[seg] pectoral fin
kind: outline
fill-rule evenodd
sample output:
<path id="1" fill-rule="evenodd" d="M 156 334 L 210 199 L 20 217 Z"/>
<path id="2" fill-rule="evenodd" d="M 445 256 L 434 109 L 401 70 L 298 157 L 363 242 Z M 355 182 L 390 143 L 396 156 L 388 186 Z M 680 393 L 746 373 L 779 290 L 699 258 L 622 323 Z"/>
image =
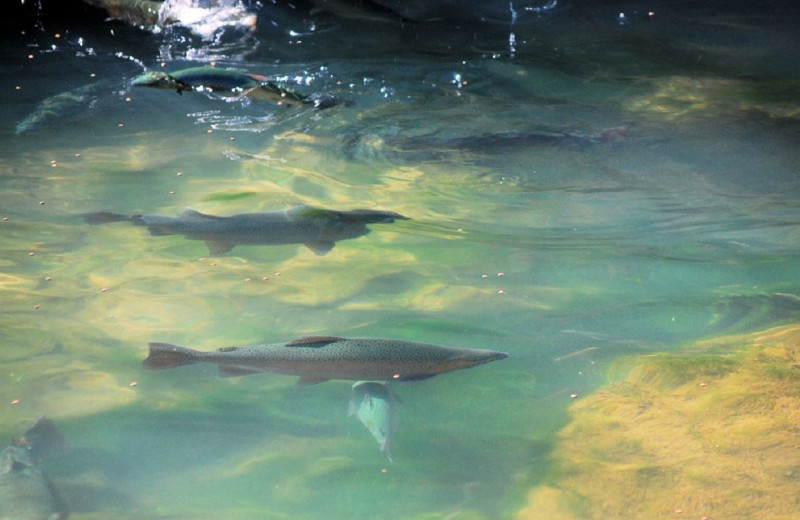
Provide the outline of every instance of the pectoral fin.
<path id="1" fill-rule="evenodd" d="M 219 241 L 205 241 L 206 244 L 209 250 L 209 255 L 221 255 L 230 251 L 235 245 L 234 243 L 223 242 Z"/>

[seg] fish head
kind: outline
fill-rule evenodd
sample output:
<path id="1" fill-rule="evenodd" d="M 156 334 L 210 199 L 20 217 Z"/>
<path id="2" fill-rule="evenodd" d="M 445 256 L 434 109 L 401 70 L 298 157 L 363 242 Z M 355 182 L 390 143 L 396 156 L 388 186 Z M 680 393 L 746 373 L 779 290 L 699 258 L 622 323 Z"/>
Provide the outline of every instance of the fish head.
<path id="1" fill-rule="evenodd" d="M 192 88 L 182 81 L 174 77 L 167 73 L 159 71 L 149 71 L 133 79 L 131 83 L 134 86 L 140 86 L 164 89 L 175 89 L 180 93 L 184 90 L 189 90 Z"/>
<path id="2" fill-rule="evenodd" d="M 11 445 L 4 449 L 0 454 L 0 474 L 13 473 L 21 473 L 31 468 L 35 468 L 34 462 L 27 448 Z"/>
<path id="3" fill-rule="evenodd" d="M 433 373 L 441 373 L 470 368 L 479 365 L 506 358 L 508 355 L 502 352 L 489 350 L 462 350 L 431 368 Z"/>

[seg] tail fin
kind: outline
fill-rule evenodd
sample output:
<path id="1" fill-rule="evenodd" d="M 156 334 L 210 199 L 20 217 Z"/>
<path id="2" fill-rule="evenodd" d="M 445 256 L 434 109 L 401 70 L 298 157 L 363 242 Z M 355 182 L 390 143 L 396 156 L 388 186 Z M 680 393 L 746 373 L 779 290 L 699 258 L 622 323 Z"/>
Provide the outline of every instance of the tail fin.
<path id="1" fill-rule="evenodd" d="M 151 370 L 167 369 L 195 363 L 197 355 L 197 351 L 170 344 L 162 343 L 149 343 L 149 355 L 143 362 L 144 367 Z"/>
<path id="2" fill-rule="evenodd" d="M 82 215 L 85 222 L 91 225 L 105 224 L 108 223 L 119 222 L 132 220 L 132 216 L 109 212 L 93 212 L 91 213 L 86 213 Z"/>
<path id="3" fill-rule="evenodd" d="M 15 438 L 13 444 L 17 446 L 23 446 L 28 449 L 34 459 L 38 461 L 49 458 L 65 455 L 70 452 L 70 447 L 58 427 L 50 420 L 44 417 L 40 417 L 22 436 Z"/>

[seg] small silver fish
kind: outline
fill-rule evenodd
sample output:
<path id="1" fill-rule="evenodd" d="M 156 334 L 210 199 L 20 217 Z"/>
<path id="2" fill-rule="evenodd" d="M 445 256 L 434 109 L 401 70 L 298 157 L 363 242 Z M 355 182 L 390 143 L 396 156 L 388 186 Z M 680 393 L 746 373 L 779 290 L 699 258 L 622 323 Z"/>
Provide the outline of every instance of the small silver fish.
<path id="1" fill-rule="evenodd" d="M 83 215 L 85 221 L 90 224 L 98 224 L 130 220 L 134 225 L 147 227 L 152 236 L 180 234 L 189 239 L 205 241 L 211 255 L 220 255 L 229 251 L 238 244 L 278 245 L 283 244 L 303 244 L 318 255 L 323 255 L 329 252 L 338 240 L 360 237 L 370 232 L 366 225 L 373 223 L 392 223 L 396 220 L 407 220 L 408 218 L 395 212 L 360 209 L 348 211 L 336 211 L 300 205 L 284 211 L 240 214 L 224 217 L 205 214 L 189 209 L 185 211 L 178 217 L 170 217 L 154 215 L 124 215 L 107 212 L 88 213 Z"/>
<path id="2" fill-rule="evenodd" d="M 169 90 L 174 90 L 179 94 L 185 91 L 197 91 L 233 94 L 237 96 L 244 95 L 251 98 L 268 100 L 285 106 L 310 105 L 314 104 L 314 100 L 271 81 L 265 76 L 235 70 L 231 70 L 214 67 L 195 67 L 167 73 L 163 71 L 148 71 L 133 79 L 130 84 L 139 87 L 146 87 Z"/>
<path id="3" fill-rule="evenodd" d="M 355 415 L 370 432 L 379 444 L 381 450 L 392 463 L 391 449 L 394 435 L 397 426 L 396 397 L 392 395 L 385 383 L 370 381 L 360 381 L 353 384 L 352 389 L 352 397 L 349 404 L 348 416 Z"/>
<path id="4" fill-rule="evenodd" d="M 385 339 L 325 337 L 309 336 L 285 343 L 271 344 L 260 344 L 238 347 L 226 347 L 210 352 L 203 352 L 163 343 L 150 343 L 149 356 L 143 361 L 146 369 L 166 369 L 194 363 L 209 363 L 218 365 L 221 376 L 236 376 L 269 372 L 300 375 L 300 384 L 313 384 L 333 379 L 338 380 L 416 381 L 426 379 L 442 373 L 463 369 L 506 358 L 507 354 L 495 351 L 458 348 L 399 340 Z"/>
<path id="5" fill-rule="evenodd" d="M 69 448 L 60 431 L 51 421 L 42 417 L 22 435 L 16 438 L 0 454 L 0 520 L 66 520 L 69 515 L 68 507 L 52 484 L 37 465 L 42 459 L 62 455 L 68 452 Z"/>

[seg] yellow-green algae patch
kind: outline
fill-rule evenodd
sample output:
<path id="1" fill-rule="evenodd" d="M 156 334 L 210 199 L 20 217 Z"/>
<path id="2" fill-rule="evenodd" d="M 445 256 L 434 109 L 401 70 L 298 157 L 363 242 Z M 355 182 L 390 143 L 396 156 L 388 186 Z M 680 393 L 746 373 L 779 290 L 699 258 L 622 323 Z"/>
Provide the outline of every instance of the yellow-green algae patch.
<path id="1" fill-rule="evenodd" d="M 527 506 L 517 514 L 518 519 L 548 518 L 558 520 L 628 518 L 742 519 L 746 518 L 795 519 L 800 517 L 800 495 L 797 491 L 800 474 L 800 326 L 790 326 L 746 336 L 720 338 L 696 344 L 680 353 L 630 358 L 614 368 L 630 374 L 623 380 L 574 404 L 570 409 L 571 423 L 563 429 L 552 455 L 554 470 L 551 481 L 530 490 Z"/>
<path id="2" fill-rule="evenodd" d="M 723 114 L 761 114 L 767 117 L 779 119 L 796 119 L 800 114 L 800 109 L 794 99 L 798 84 L 793 80 L 779 81 L 769 80 L 769 88 L 765 88 L 765 83 L 756 79 L 744 79 L 693 78 L 681 76 L 671 76 L 655 83 L 656 90 L 651 95 L 632 98 L 626 103 L 626 110 L 668 120 L 673 120 L 704 114 L 709 117 L 717 117 Z"/>

